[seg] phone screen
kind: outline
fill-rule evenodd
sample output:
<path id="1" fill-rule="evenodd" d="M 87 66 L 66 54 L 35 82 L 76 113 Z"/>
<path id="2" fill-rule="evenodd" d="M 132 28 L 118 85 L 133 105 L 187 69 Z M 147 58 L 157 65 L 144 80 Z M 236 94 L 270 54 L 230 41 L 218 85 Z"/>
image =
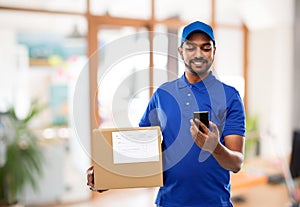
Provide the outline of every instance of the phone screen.
<path id="1" fill-rule="evenodd" d="M 196 117 L 198 119 L 205 125 L 208 127 L 209 125 L 209 112 L 207 111 L 197 111 L 199 112 L 194 112 L 193 115 L 195 121 Z M 201 132 L 204 132 L 201 126 L 197 124 L 198 127 Z"/>

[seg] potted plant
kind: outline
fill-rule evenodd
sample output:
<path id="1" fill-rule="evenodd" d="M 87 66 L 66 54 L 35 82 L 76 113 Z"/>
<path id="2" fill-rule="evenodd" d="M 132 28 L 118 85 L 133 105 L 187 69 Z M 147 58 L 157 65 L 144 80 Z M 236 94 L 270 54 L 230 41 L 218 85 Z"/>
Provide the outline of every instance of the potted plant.
<path id="1" fill-rule="evenodd" d="M 29 127 L 29 123 L 45 108 L 38 105 L 37 101 L 32 101 L 28 115 L 23 119 L 19 119 L 16 114 L 16 110 L 12 108 L 5 113 L 0 113 L 0 145 L 1 143 L 0 156 L 2 158 L 0 162 L 0 206 L 9 206 L 18 203 L 18 195 L 28 183 L 34 190 L 37 190 L 37 184 L 36 175 L 42 175 L 42 154 L 39 148 L 37 138 Z"/>
<path id="2" fill-rule="evenodd" d="M 259 136 L 258 121 L 258 117 L 256 116 L 251 116 L 246 118 L 246 135 L 245 152 L 245 156 L 247 159 L 252 158 L 259 155 Z"/>

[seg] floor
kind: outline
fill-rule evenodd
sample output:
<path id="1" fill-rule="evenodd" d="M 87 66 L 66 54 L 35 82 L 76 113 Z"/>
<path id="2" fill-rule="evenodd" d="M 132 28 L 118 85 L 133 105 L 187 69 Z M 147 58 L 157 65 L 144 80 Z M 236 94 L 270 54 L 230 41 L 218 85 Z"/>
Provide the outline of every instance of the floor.
<path id="1" fill-rule="evenodd" d="M 96 193 L 94 197 L 94 198 L 91 199 L 87 201 L 83 201 L 74 203 L 68 203 L 52 205 L 44 206 L 42 207 L 103 207 L 121 207 L 119 206 L 126 207 L 140 206 L 145 207 L 155 207 L 154 202 L 157 190 L 156 188 L 139 188 L 137 189 L 115 190 L 110 190 L 97 195 Z"/>

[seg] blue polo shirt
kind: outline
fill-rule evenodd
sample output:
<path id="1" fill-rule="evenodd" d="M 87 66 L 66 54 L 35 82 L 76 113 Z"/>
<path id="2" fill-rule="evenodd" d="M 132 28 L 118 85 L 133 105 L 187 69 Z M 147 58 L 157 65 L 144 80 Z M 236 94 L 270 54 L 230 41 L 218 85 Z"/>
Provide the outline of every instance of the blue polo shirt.
<path id="1" fill-rule="evenodd" d="M 156 200 L 156 204 L 160 206 L 167 207 L 225 207 L 232 206 L 230 199 L 230 176 L 229 171 L 222 168 L 211 154 L 203 150 L 196 145 L 191 137 L 189 120 L 193 118 L 193 111 L 209 111 L 211 121 L 217 125 L 221 136 L 220 139 L 224 145 L 224 136 L 234 134 L 245 136 L 245 116 L 242 101 L 236 89 L 223 83 L 216 79 L 211 72 L 208 77 L 197 83 L 191 84 L 186 80 L 185 75 L 174 81 L 163 84 L 154 93 L 140 122 L 139 126 L 160 126 L 163 134 L 163 140 L 162 144 L 163 152 L 164 180 L 164 186 L 160 188 Z"/>

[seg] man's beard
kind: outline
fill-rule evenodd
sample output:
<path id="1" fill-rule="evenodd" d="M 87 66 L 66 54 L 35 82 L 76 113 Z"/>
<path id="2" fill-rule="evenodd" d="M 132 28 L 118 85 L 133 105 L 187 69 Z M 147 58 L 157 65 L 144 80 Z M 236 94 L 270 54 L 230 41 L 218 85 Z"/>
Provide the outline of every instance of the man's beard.
<path id="1" fill-rule="evenodd" d="M 209 62 L 208 61 L 202 58 L 198 59 L 194 59 L 189 61 L 189 64 L 186 63 L 186 61 L 184 61 L 185 66 L 189 69 L 190 72 L 196 75 L 199 75 L 200 76 L 205 74 L 210 70 L 211 66 L 212 65 L 207 63 Z M 207 66 L 204 71 L 195 71 L 192 67 L 192 65 L 191 67 L 193 61 L 201 61 L 205 64 L 209 64 Z"/>

